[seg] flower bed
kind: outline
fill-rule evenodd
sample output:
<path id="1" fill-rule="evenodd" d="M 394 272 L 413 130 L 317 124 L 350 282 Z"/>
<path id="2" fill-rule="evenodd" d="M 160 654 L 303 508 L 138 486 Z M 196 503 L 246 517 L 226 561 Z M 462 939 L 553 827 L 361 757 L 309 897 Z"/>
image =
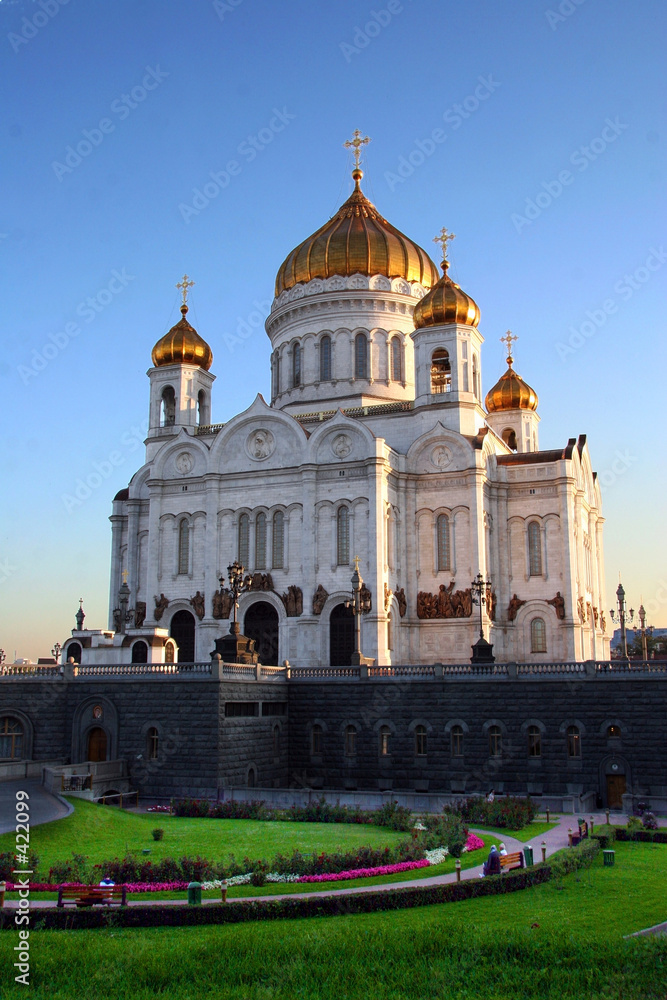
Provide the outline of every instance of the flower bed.
<path id="1" fill-rule="evenodd" d="M 388 875 L 421 868 L 428 867 L 430 863 L 426 858 L 420 861 L 407 862 L 368 869 L 362 869 L 317 875 L 304 876 L 298 877 L 298 882 L 305 883 L 327 882 L 371 877 Z"/>

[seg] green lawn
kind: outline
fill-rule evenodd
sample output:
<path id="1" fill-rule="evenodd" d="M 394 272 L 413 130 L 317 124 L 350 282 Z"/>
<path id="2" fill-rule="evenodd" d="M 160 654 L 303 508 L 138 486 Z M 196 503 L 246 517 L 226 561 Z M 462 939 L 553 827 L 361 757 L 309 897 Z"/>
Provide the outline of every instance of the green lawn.
<path id="1" fill-rule="evenodd" d="M 475 829 L 483 830 L 498 836 L 502 842 L 504 836 L 511 837 L 524 843 L 535 841 L 532 845 L 535 849 L 538 845 L 537 839 L 559 824 L 555 822 L 538 821 L 534 821 L 519 830 L 509 830 L 505 828 L 482 827 L 472 827 Z"/>
<path id="2" fill-rule="evenodd" d="M 52 863 L 70 858 L 73 851 L 88 856 L 91 864 L 123 856 L 131 850 L 141 855 L 143 849 L 150 848 L 149 859 L 200 855 L 213 860 L 223 860 L 233 853 L 239 861 L 245 856 L 270 861 L 277 852 L 289 853 L 297 849 L 303 852 L 349 850 L 362 845 L 379 846 L 392 845 L 409 835 L 370 825 L 312 823 L 179 818 L 163 814 L 137 814 L 72 798 L 75 812 L 63 819 L 35 827 L 30 832 L 30 847 L 39 855 L 39 871 L 45 878 Z M 0 835 L 0 852 L 14 850 L 14 833 Z M 150 832 L 156 827 L 164 828 L 164 840 L 155 842 Z"/>
<path id="3" fill-rule="evenodd" d="M 120 930 L 32 933 L 31 940 L 31 996 L 56 1000 L 216 1000 L 408 1000 L 665 1000 L 667 989 L 667 938 L 658 937 L 624 940 L 623 935 L 667 918 L 664 879 L 667 845 L 616 844 L 616 867 L 604 868 L 599 858 L 593 869 L 530 890 L 454 904 L 385 913 L 190 929 Z M 16 934 L 8 931 L 0 936 L 0 951 L 10 969 Z M 11 982 L 11 973 L 4 972 L 5 997 L 25 996 L 25 987 Z"/>

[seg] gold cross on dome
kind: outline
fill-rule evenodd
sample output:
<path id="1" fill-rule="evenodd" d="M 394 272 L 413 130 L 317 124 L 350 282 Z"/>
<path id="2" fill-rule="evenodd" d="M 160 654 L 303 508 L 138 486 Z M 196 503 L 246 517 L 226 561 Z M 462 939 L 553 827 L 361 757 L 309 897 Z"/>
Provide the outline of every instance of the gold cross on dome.
<path id="1" fill-rule="evenodd" d="M 128 575 L 128 570 L 123 570 L 122 575 L 123 583 L 125 584 L 127 583 Z"/>
<path id="2" fill-rule="evenodd" d="M 508 330 L 505 336 L 499 339 L 501 342 L 507 344 L 507 361 L 510 366 L 513 360 L 512 353 L 512 344 L 517 341 L 519 337 L 512 334 L 510 330 Z"/>
<path id="3" fill-rule="evenodd" d="M 355 569 L 359 573 L 359 565 L 360 559 L 359 555 L 354 557 Z"/>
<path id="4" fill-rule="evenodd" d="M 362 134 L 360 130 L 356 129 L 353 134 L 353 138 L 344 142 L 343 145 L 345 149 L 353 149 L 355 161 L 354 168 L 358 169 L 360 164 L 361 148 L 363 145 L 367 145 L 372 140 L 367 136 L 362 138 Z"/>
<path id="5" fill-rule="evenodd" d="M 182 281 L 176 284 L 177 289 L 181 290 L 183 299 L 183 304 L 186 305 L 187 303 L 188 290 L 196 283 L 190 279 L 186 273 L 183 277 Z"/>
<path id="6" fill-rule="evenodd" d="M 448 245 L 452 240 L 456 238 L 456 234 L 451 233 L 443 226 L 439 235 L 434 238 L 433 242 L 441 245 L 442 250 L 443 262 L 448 261 Z"/>

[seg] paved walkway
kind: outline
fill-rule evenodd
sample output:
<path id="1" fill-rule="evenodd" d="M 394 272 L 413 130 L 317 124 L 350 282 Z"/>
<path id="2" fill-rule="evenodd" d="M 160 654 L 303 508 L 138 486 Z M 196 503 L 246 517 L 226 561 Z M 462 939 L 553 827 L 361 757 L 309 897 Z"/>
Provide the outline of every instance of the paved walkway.
<path id="1" fill-rule="evenodd" d="M 63 818 L 73 812 L 73 807 L 63 799 L 46 791 L 38 779 L 18 779 L 0 782 L 0 834 L 16 831 L 16 791 L 25 790 L 29 796 L 28 802 L 31 827 Z"/>
<path id="2" fill-rule="evenodd" d="M 260 896 L 235 897 L 227 901 L 229 905 L 243 901 L 291 899 L 331 896 L 340 896 L 419 886 L 430 886 L 451 883 L 456 880 L 456 872 L 448 874 L 396 882 L 359 887 L 343 888 L 328 888 L 318 891 Z M 542 860 L 541 847 L 543 841 L 546 845 L 546 857 L 568 845 L 568 828 L 577 829 L 577 816 L 565 815 L 560 818 L 557 825 L 551 830 L 527 842 L 533 848 L 535 863 Z M 160 906 L 171 905 L 182 906 L 185 902 L 185 891 L 183 899 L 175 900 L 133 900 L 128 896 L 128 906 Z M 502 839 L 509 854 L 523 849 L 527 844 L 507 835 L 501 835 L 494 833 L 495 838 Z M 482 863 L 461 872 L 461 881 L 479 877 L 482 872 Z M 42 900 L 31 901 L 31 909 L 54 907 L 55 899 L 50 901 Z M 606 814 L 593 814 L 595 827 L 606 822 Z M 202 905 L 212 905 L 219 904 L 219 898 L 204 899 Z M 14 899 L 8 899 L 5 903 L 5 907 L 16 907 L 19 903 Z M 617 822 L 624 817 L 620 813 L 611 815 L 611 820 Z M 474 828 L 473 832 L 484 838 L 485 830 Z M 481 859 L 486 860 L 488 852 L 483 848 L 479 853 Z M 660 825 L 667 825 L 667 821 L 662 821 Z M 592 817 L 586 816 L 589 822 Z"/>

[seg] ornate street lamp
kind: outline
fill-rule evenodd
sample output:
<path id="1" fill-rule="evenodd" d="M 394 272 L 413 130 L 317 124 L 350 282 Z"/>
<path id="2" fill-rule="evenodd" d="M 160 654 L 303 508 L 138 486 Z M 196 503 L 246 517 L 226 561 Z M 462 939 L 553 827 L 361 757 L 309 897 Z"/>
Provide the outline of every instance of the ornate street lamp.
<path id="1" fill-rule="evenodd" d="M 639 633 L 642 643 L 642 658 L 645 662 L 648 658 L 647 641 L 647 637 L 652 637 L 653 630 L 653 626 L 646 626 L 646 613 L 642 602 L 639 607 L 638 614 L 640 624 L 640 628 L 635 630 L 635 637 Z"/>
<path id="2" fill-rule="evenodd" d="M 229 586 L 225 588 L 225 580 L 223 576 L 219 577 L 220 590 L 231 595 L 233 612 L 228 635 L 215 639 L 215 649 L 211 652 L 212 657 L 220 656 L 223 662 L 234 663 L 257 664 L 259 657 L 255 650 L 255 640 L 240 634 L 240 627 L 237 619 L 238 601 L 240 594 L 250 590 L 251 586 L 250 579 L 244 576 L 246 567 L 235 561 L 227 567 Z"/>
<path id="3" fill-rule="evenodd" d="M 482 574 L 478 573 L 476 577 L 471 583 L 471 589 L 472 603 L 479 606 L 479 639 L 472 647 L 471 663 L 492 663 L 496 661 L 493 655 L 493 646 L 485 639 L 483 625 L 483 609 L 486 603 L 486 595 L 492 586 L 491 581 L 485 580 Z"/>
<path id="4" fill-rule="evenodd" d="M 630 608 L 629 613 L 626 609 L 625 592 L 620 581 L 616 592 L 617 600 L 617 610 L 611 608 L 610 613 L 612 621 L 620 623 L 621 635 L 621 644 L 622 658 L 628 660 L 627 641 L 626 619 L 632 622 L 634 615 L 634 609 Z"/>
<path id="5" fill-rule="evenodd" d="M 219 582 L 221 591 L 225 590 L 232 595 L 233 605 L 233 619 L 230 625 L 230 634 L 239 635 L 240 627 L 237 620 L 238 601 L 240 594 L 245 592 L 250 589 L 250 584 L 244 579 L 245 567 L 237 561 L 235 561 L 227 567 L 229 582 L 229 587 L 225 588 L 225 581 L 222 575 L 219 578 Z"/>
<path id="6" fill-rule="evenodd" d="M 53 657 L 55 658 L 56 662 L 58 662 L 62 646 L 60 643 L 56 642 L 53 647 L 51 651 Z"/>
<path id="7" fill-rule="evenodd" d="M 125 571 L 123 582 L 119 590 L 118 599 L 118 607 L 114 609 L 113 615 L 117 633 L 124 633 L 126 625 L 134 620 L 135 610 L 128 607 L 131 592 L 126 579 L 126 573 Z"/>
<path id="8" fill-rule="evenodd" d="M 352 579 L 353 599 L 345 602 L 345 606 L 352 609 L 355 622 L 355 648 L 351 658 L 352 665 L 373 665 L 374 660 L 363 655 L 361 651 L 361 615 L 368 613 L 371 609 L 371 600 L 363 594 L 364 588 L 364 582 L 359 572 L 359 556 L 354 559 L 355 569 Z"/>

